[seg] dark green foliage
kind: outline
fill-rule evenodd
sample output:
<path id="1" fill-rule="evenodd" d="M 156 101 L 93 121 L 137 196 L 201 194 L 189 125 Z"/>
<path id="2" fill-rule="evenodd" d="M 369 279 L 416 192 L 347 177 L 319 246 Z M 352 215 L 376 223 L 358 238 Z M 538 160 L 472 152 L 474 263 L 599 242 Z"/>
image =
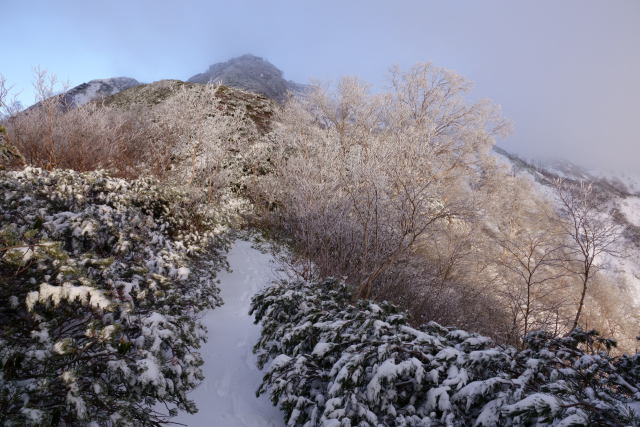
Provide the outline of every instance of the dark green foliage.
<path id="1" fill-rule="evenodd" d="M 270 393 L 272 400 L 285 411 L 288 425 L 373 426 L 477 425 L 490 426 L 515 425 L 636 425 L 640 420 L 630 407 L 638 404 L 640 379 L 637 355 L 613 357 L 606 352 L 616 343 L 600 337 L 595 331 L 576 330 L 569 337 L 555 338 L 541 332 L 531 333 L 527 338 L 527 349 L 520 352 L 511 347 L 497 346 L 488 338 L 431 323 L 417 329 L 409 326 L 405 315 L 392 305 L 363 301 L 353 304 L 346 286 L 333 279 L 321 283 L 295 282 L 278 283 L 255 296 L 251 310 L 263 328 L 262 337 L 255 347 L 259 365 L 269 367 L 258 393 Z"/>
<path id="2" fill-rule="evenodd" d="M 150 180 L 127 181 L 111 178 L 100 172 L 81 174 L 70 171 L 46 171 L 28 168 L 20 172 L 0 172 L 0 364 L 0 425 L 76 425 L 94 421 L 101 425 L 153 425 L 167 419 L 168 412 L 160 413 L 153 408 L 158 402 L 190 412 L 196 408 L 186 395 L 202 379 L 201 358 L 197 350 L 206 336 L 204 327 L 196 320 L 201 310 L 215 307 L 221 303 L 214 273 L 226 264 L 218 251 L 226 246 L 226 241 L 210 232 L 203 232 L 191 225 L 195 222 L 209 231 L 217 224 L 213 217 L 194 219 L 184 195 L 160 187 Z"/>

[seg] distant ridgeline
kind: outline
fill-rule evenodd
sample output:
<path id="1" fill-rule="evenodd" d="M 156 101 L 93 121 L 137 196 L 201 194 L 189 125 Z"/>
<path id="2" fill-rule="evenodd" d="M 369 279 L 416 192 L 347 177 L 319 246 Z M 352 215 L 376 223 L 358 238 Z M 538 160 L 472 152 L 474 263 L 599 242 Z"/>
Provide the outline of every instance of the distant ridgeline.
<path id="1" fill-rule="evenodd" d="M 289 93 L 299 93 L 305 91 L 308 86 L 284 79 L 283 72 L 268 61 L 253 55 L 247 54 L 219 63 L 213 64 L 203 73 L 197 74 L 188 79 L 188 82 L 201 84 L 216 83 L 262 95 L 281 103 L 285 101 Z M 127 77 L 114 77 L 116 78 L 98 79 L 83 83 L 57 96 L 60 100 L 61 106 L 65 109 L 73 108 L 94 100 L 104 98 L 144 84 L 134 79 Z M 38 103 L 29 108 L 37 108 Z"/>

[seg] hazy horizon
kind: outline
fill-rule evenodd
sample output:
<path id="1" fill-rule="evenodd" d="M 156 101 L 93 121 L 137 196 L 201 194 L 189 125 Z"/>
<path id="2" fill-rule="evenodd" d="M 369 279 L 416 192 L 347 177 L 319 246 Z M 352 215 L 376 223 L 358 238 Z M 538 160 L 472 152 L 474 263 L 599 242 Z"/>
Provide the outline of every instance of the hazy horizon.
<path id="1" fill-rule="evenodd" d="M 388 68 L 395 63 L 405 68 L 425 60 L 456 71 L 475 83 L 472 98 L 489 98 L 502 107 L 505 117 L 514 123 L 513 134 L 497 145 L 526 157 L 564 158 L 586 165 L 635 172 L 640 145 L 635 122 L 640 110 L 635 101 L 640 98 L 640 25 L 640 2 L 628 0 L 605 2 L 590 0 L 518 2 L 505 1 L 401 2 L 364 1 L 315 3 L 238 1 L 232 4 L 198 1 L 182 3 L 144 0 L 131 5 L 119 0 L 100 5 L 68 1 L 57 2 L 8 0 L 3 5 L 6 21 L 0 29 L 3 39 L 12 41 L 3 49 L 0 71 L 20 94 L 20 100 L 27 106 L 32 100 L 32 67 L 40 65 L 73 86 L 93 79 L 126 76 L 145 82 L 174 78 L 185 80 L 214 63 L 247 53 L 263 57 L 282 70 L 286 78 L 303 83 L 313 79 L 332 82 L 343 75 L 354 75 L 381 86 Z"/>

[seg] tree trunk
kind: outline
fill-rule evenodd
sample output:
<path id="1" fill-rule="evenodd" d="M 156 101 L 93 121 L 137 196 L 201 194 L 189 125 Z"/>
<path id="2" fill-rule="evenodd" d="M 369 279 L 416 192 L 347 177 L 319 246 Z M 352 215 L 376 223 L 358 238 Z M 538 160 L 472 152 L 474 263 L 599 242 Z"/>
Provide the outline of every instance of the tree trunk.
<path id="1" fill-rule="evenodd" d="M 588 277 L 589 276 L 586 276 L 583 282 L 583 287 L 579 304 L 575 319 L 571 330 L 573 331 L 577 328 L 581 314 L 587 289 Z"/>

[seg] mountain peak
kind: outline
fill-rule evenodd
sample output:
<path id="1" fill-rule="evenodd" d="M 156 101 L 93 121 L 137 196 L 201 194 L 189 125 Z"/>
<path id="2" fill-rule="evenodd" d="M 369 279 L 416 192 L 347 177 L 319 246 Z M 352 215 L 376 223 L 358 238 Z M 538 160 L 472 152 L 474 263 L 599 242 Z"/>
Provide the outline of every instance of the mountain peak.
<path id="1" fill-rule="evenodd" d="M 194 83 L 220 83 L 227 86 L 238 88 L 263 95 L 280 102 L 285 101 L 289 92 L 297 93 L 305 89 L 303 85 L 284 79 L 283 72 L 267 60 L 251 54 L 245 54 L 226 61 L 210 65 L 206 72 L 194 75 L 188 81 Z"/>

